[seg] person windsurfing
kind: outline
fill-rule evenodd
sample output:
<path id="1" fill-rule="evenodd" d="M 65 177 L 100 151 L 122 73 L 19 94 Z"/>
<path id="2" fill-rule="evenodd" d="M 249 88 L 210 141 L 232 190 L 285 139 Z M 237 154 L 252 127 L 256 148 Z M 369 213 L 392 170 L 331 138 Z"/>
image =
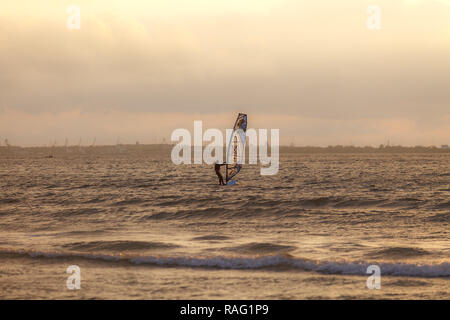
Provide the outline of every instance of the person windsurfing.
<path id="1" fill-rule="evenodd" d="M 219 164 L 218 160 L 215 164 L 214 168 L 217 175 L 219 179 L 219 185 L 225 185 L 225 183 L 222 175 L 220 171 L 220 167 L 224 165 L 225 165 L 225 163 Z"/>

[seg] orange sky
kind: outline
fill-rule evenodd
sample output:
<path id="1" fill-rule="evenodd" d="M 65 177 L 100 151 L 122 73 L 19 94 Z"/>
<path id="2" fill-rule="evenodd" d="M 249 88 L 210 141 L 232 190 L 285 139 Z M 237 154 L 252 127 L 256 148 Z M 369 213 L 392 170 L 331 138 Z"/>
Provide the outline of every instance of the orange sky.
<path id="1" fill-rule="evenodd" d="M 136 1 L 62 0 L 30 1 L 17 0 L 2 4 L 0 18 L 0 142 L 6 138 L 15 145 L 43 145 L 56 140 L 62 145 L 66 137 L 75 144 L 80 138 L 87 143 L 97 137 L 97 144 L 115 143 L 118 136 L 123 143 L 150 143 L 169 136 L 172 130 L 179 127 L 192 128 L 193 120 L 204 120 L 204 127 L 230 127 L 238 111 L 248 113 L 250 127 L 280 128 L 280 142 L 301 145 L 321 145 L 338 144 L 377 145 L 390 139 L 391 143 L 409 145 L 450 144 L 450 0 L 375 1 L 381 7 L 381 31 L 367 30 L 367 6 L 375 2 L 358 0 L 277 1 L 273 0 L 198 0 Z M 68 4 L 77 4 L 81 10 L 81 30 L 68 30 L 66 26 Z"/>

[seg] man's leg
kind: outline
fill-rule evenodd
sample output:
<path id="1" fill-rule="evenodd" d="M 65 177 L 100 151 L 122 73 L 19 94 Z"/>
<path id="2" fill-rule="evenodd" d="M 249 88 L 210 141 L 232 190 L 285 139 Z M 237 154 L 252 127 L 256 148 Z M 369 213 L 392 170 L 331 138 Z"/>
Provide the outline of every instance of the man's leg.
<path id="1" fill-rule="evenodd" d="M 224 185 L 225 184 L 223 178 L 222 174 L 220 173 L 217 174 L 219 178 L 219 183 L 220 185 Z"/>

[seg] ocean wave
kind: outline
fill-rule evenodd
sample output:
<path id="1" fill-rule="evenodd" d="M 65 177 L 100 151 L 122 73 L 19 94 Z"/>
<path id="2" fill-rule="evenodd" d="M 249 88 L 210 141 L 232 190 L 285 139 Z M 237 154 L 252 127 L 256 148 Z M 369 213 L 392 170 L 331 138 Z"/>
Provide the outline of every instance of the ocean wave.
<path id="1" fill-rule="evenodd" d="M 151 210 L 145 210 L 140 214 L 122 216 L 126 220 L 131 219 L 144 221 L 153 220 L 178 220 L 198 218 L 205 219 L 223 218 L 227 219 L 270 216 L 294 218 L 308 210 L 330 209 L 343 210 L 347 209 L 354 210 L 360 209 L 366 212 L 370 209 L 380 209 L 386 212 L 391 208 L 400 209 L 408 209 L 421 207 L 440 210 L 450 208 L 450 202 L 433 203 L 415 198 L 399 198 L 395 199 L 377 198 L 359 198 L 327 196 L 323 197 L 271 199 L 247 199 L 225 206 L 217 206 L 218 202 L 208 198 L 193 198 L 187 199 L 183 197 L 178 199 L 167 200 L 171 197 L 161 197 L 163 201 L 154 201 L 150 198 L 140 197 L 125 199 L 118 199 L 108 205 L 104 204 L 111 196 L 99 195 L 80 201 L 82 205 L 78 205 L 70 200 L 58 200 L 59 207 L 53 214 L 65 217 L 83 215 L 93 216 L 108 213 L 111 208 L 123 207 L 125 211 L 135 206 L 142 208 L 151 208 Z M 0 204 L 15 204 L 23 201 L 15 199 L 0 199 Z M 22 204 L 35 208 L 43 203 L 31 202 Z"/>
<path id="2" fill-rule="evenodd" d="M 155 211 L 138 218 L 142 220 L 178 220 L 194 218 L 240 218 L 269 216 L 286 217 L 294 217 L 305 210 L 324 209 L 328 208 L 341 210 L 348 209 L 374 209 L 379 208 L 383 210 L 387 208 L 405 209 L 416 208 L 424 204 L 426 202 L 419 199 L 410 198 L 388 199 L 364 199 L 336 197 L 331 196 L 327 197 L 320 197 L 300 199 L 272 199 L 244 200 L 238 206 L 230 207 L 219 207 L 215 205 L 198 208 L 190 208 L 186 205 L 192 204 L 198 200 L 177 200 L 156 204 L 161 207 Z"/>
<path id="3" fill-rule="evenodd" d="M 225 240 L 231 239 L 230 238 L 226 236 L 216 235 L 204 235 L 206 236 L 201 236 L 192 238 L 192 240 L 207 241 Z"/>
<path id="4" fill-rule="evenodd" d="M 272 243 L 265 243 L 253 242 L 255 243 L 250 243 L 232 247 L 226 248 L 224 248 L 225 250 L 239 252 L 252 253 L 257 254 L 264 253 L 268 253 L 287 252 L 295 250 L 296 248 L 295 246 L 281 245 L 276 244 Z"/>
<path id="5" fill-rule="evenodd" d="M 146 201 L 145 199 L 137 198 L 130 198 L 132 199 L 121 200 L 116 202 L 111 205 L 115 206 L 119 206 L 134 205 L 142 203 Z"/>
<path id="6" fill-rule="evenodd" d="M 111 250 L 129 251 L 140 250 L 164 249 L 176 248 L 180 246 L 173 244 L 160 242 L 138 241 L 134 241 L 119 240 L 115 241 L 99 241 L 81 242 L 71 243 L 63 245 L 64 248 L 71 250 L 81 251 L 86 250 L 92 251 Z"/>
<path id="7" fill-rule="evenodd" d="M 20 203 L 21 201 L 20 199 L 16 198 L 0 198 L 0 204 L 5 204 Z"/>
<path id="8" fill-rule="evenodd" d="M 143 220 L 160 220 L 187 219 L 197 217 L 203 218 L 208 217 L 214 216 L 216 217 L 231 211 L 227 210 L 222 207 L 208 207 L 210 208 L 198 209 L 186 209 L 174 211 L 162 211 L 153 213 L 140 218 Z"/>
<path id="9" fill-rule="evenodd" d="M 406 247 L 391 247 L 387 248 L 384 248 L 380 250 L 377 250 L 374 252 L 369 253 L 367 256 L 374 258 L 394 258 L 398 259 L 411 257 L 415 257 L 427 255 L 431 254 L 431 253 L 425 250 L 420 248 Z"/>
<path id="10" fill-rule="evenodd" d="M 391 263 L 347 262 L 317 261 L 293 257 L 287 254 L 263 256 L 257 257 L 228 257 L 224 256 L 206 257 L 199 257 L 177 256 L 170 257 L 164 256 L 143 256 L 99 254 L 60 252 L 49 252 L 6 249 L 0 249 L 0 255 L 27 256 L 34 258 L 64 258 L 85 259 L 97 261 L 112 262 L 127 262 L 131 264 L 142 265 L 150 265 L 164 267 L 179 267 L 202 268 L 247 270 L 258 269 L 271 269 L 275 268 L 301 270 L 329 274 L 354 275 L 368 276 L 366 271 L 369 265 L 375 264 L 379 266 L 381 271 L 381 275 L 418 277 L 450 277 L 450 263 L 446 262 L 435 264 Z"/>
<path id="11" fill-rule="evenodd" d="M 80 202 L 86 204 L 95 203 L 99 203 L 104 202 L 109 199 L 100 197 L 96 196 L 98 197 L 94 197 L 90 199 L 84 200 L 86 201 L 82 201 Z"/>
<path id="12" fill-rule="evenodd" d="M 55 213 L 55 215 L 64 217 L 68 217 L 82 215 L 93 215 L 103 213 L 107 210 L 101 207 L 84 207 L 82 208 L 67 208 L 60 210 Z"/>
<path id="13" fill-rule="evenodd" d="M 437 214 L 428 218 L 428 221 L 435 222 L 440 222 L 438 223 L 446 222 L 446 223 L 450 222 L 450 213 L 440 213 L 438 214 Z"/>
<path id="14" fill-rule="evenodd" d="M 450 172 L 446 173 L 441 173 L 437 175 L 439 176 L 443 176 L 441 177 L 450 176 Z"/>
<path id="15" fill-rule="evenodd" d="M 395 199 L 387 198 L 351 198 L 335 196 L 323 196 L 319 197 L 298 199 L 277 199 L 271 200 L 267 199 L 255 200 L 253 199 L 245 202 L 242 206 L 246 208 L 257 207 L 280 207 L 313 208 L 366 208 L 387 207 L 391 207 L 395 208 L 400 207 L 410 208 L 412 206 L 417 206 L 423 204 L 423 200 L 415 198 L 399 198 Z"/>
<path id="16" fill-rule="evenodd" d="M 437 204 L 434 207 L 433 205 L 433 209 L 450 209 L 450 201 L 446 202 L 445 202 Z"/>

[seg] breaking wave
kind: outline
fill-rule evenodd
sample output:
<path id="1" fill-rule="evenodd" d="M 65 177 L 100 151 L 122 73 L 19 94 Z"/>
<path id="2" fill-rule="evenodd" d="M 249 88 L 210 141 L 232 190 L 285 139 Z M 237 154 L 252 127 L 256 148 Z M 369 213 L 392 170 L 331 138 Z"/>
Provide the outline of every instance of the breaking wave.
<path id="1" fill-rule="evenodd" d="M 9 255 L 21 257 L 26 256 L 34 258 L 70 258 L 109 262 L 127 262 L 131 264 L 142 265 L 149 265 L 165 267 L 213 268 L 218 269 L 270 269 L 277 268 L 278 271 L 284 268 L 315 272 L 327 274 L 358 275 L 367 275 L 366 271 L 368 266 L 372 264 L 368 262 L 346 262 L 316 261 L 293 257 L 287 254 L 282 254 L 257 257 L 228 257 L 224 256 L 206 257 L 199 257 L 177 256 L 170 257 L 158 256 L 139 256 L 127 255 L 97 254 L 62 252 L 48 252 L 6 249 L 0 249 L 0 255 Z M 450 277 L 450 263 L 446 262 L 438 264 L 391 263 L 384 263 L 376 264 L 380 267 L 382 275 L 399 276 L 424 277 Z"/>

